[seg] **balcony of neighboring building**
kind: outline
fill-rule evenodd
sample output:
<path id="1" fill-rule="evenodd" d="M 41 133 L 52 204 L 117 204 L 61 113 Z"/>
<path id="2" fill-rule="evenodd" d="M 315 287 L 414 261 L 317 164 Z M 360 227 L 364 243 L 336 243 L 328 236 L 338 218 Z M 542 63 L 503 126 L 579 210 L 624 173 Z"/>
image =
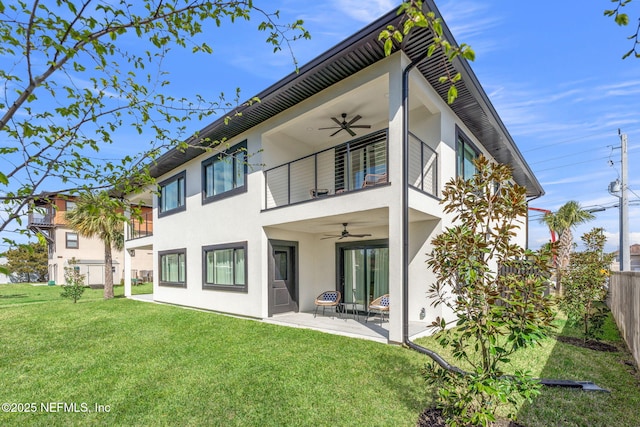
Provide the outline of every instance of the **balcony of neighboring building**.
<path id="1" fill-rule="evenodd" d="M 145 208 L 144 210 L 138 213 L 132 213 L 127 227 L 126 240 L 134 240 L 152 236 L 153 234 L 153 213 L 150 208 Z"/>

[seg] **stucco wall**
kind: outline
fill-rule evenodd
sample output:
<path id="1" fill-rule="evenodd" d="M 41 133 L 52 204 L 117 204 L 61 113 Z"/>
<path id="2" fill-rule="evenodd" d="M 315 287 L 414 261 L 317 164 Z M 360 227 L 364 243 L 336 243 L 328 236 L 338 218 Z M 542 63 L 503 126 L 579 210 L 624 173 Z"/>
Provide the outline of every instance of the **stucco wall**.
<path id="1" fill-rule="evenodd" d="M 613 272 L 611 278 L 609 300 L 609 305 L 618 327 L 622 335 L 631 351 L 637 366 L 640 365 L 640 272 Z"/>

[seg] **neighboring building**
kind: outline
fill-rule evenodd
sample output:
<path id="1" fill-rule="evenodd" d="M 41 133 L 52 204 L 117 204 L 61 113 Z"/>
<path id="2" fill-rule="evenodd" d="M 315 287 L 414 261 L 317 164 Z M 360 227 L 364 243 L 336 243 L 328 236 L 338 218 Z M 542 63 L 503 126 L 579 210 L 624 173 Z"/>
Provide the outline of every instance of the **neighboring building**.
<path id="1" fill-rule="evenodd" d="M 409 321 L 431 322 L 438 316 L 451 316 L 440 306 L 433 308 L 425 293 L 436 278 L 424 263 L 434 237 L 453 222 L 439 203 L 444 184 L 456 175 L 469 176 L 475 171 L 471 160 L 481 154 L 514 168 L 514 180 L 526 188 L 529 199 L 541 196 L 544 192 L 466 61 L 456 60 L 452 66 L 438 53 L 415 66 L 408 74 L 408 88 L 403 84 L 403 70 L 426 53 L 431 34 L 425 29 L 416 30 L 387 58 L 377 35 L 390 24 L 398 24 L 399 18 L 394 10 L 256 96 L 262 101 L 240 108 L 242 115 L 225 124 L 223 118 L 201 129 L 199 136 L 226 141 L 218 152 L 210 153 L 198 148 L 168 151 L 150 169 L 159 182 L 159 190 L 133 199 L 153 206 L 153 234 L 125 241 L 126 248 L 154 251 L 154 300 L 263 319 L 284 312 L 313 311 L 315 297 L 325 290 L 340 289 L 344 300 L 365 311 L 372 300 L 383 294 L 390 294 L 389 342 L 402 342 L 406 332 L 403 311 Z M 461 71 L 462 79 L 457 85 L 459 96 L 452 106 L 446 104 L 447 85 L 439 82 L 441 75 Z M 408 173 L 407 217 L 403 202 L 404 172 Z M 526 217 L 516 241 L 526 246 Z M 402 231 L 408 220 L 408 242 Z M 436 8 L 431 1 L 424 1 L 425 7 Z M 131 293 L 125 276 L 125 294 Z M 131 261 L 125 252 L 125 266 Z M 403 271 L 407 259 L 408 276 Z"/>
<path id="2" fill-rule="evenodd" d="M 629 271 L 640 271 L 640 244 L 634 244 L 630 246 L 629 252 L 630 258 L 630 262 Z M 616 271 L 620 271 L 620 258 L 619 251 L 615 251 L 615 258 L 611 266 L 611 270 Z"/>
<path id="3" fill-rule="evenodd" d="M 37 232 L 44 236 L 48 244 L 48 254 L 49 258 L 48 271 L 49 280 L 59 284 L 64 284 L 64 268 L 72 266 L 79 269 L 80 273 L 85 275 L 85 283 L 91 286 L 104 284 L 105 271 L 104 254 L 104 244 L 100 239 L 82 237 L 74 230 L 68 227 L 65 218 L 66 212 L 75 207 L 75 197 L 71 196 L 48 193 L 42 195 L 36 202 L 37 210 L 29 215 L 29 227 L 32 231 Z M 129 267 L 133 270 L 133 277 L 143 280 L 151 279 L 153 265 L 151 252 L 139 251 L 140 255 L 135 257 Z M 124 277 L 124 251 L 113 251 L 113 276 L 114 284 L 119 284 Z M 151 208 L 145 208 L 143 214 L 148 214 Z"/>
<path id="4" fill-rule="evenodd" d="M 0 284 L 6 284 L 10 283 L 10 277 L 7 275 L 0 272 Z M 0 257 L 0 266 L 5 266 L 7 263 L 7 258 L 3 257 Z"/>

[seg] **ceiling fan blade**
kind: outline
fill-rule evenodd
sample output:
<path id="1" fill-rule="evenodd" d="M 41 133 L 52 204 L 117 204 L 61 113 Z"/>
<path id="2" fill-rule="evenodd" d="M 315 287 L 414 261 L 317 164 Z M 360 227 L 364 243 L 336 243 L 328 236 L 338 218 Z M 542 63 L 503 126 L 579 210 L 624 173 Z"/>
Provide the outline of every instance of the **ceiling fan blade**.
<path id="1" fill-rule="evenodd" d="M 330 135 L 331 137 L 335 135 L 344 129 L 342 128 L 339 129 L 335 132 Z"/>
<path id="2" fill-rule="evenodd" d="M 348 125 L 350 125 L 354 123 L 363 117 L 359 116 L 361 115 L 356 115 L 355 117 L 350 120 L 347 124 Z"/>
<path id="3" fill-rule="evenodd" d="M 357 237 L 355 238 L 368 237 L 372 235 L 370 234 L 349 234 L 348 238 L 349 237 Z"/>
<path id="4" fill-rule="evenodd" d="M 318 128 L 318 130 L 337 129 L 342 129 L 341 125 L 340 127 L 336 126 L 332 126 L 334 127 L 326 127 Z"/>
<path id="5" fill-rule="evenodd" d="M 353 126 L 348 126 L 351 128 L 371 128 L 371 125 L 351 125 Z"/>
<path id="6" fill-rule="evenodd" d="M 325 235 L 327 236 L 320 239 L 322 240 L 334 238 L 340 238 L 343 236 L 339 235 Z"/>
<path id="7" fill-rule="evenodd" d="M 357 134 L 348 127 L 343 128 L 352 136 L 357 136 L 355 135 Z"/>
<path id="8" fill-rule="evenodd" d="M 330 118 L 341 127 L 343 126 L 342 123 L 343 122 L 341 122 L 336 118 L 334 117 Z"/>

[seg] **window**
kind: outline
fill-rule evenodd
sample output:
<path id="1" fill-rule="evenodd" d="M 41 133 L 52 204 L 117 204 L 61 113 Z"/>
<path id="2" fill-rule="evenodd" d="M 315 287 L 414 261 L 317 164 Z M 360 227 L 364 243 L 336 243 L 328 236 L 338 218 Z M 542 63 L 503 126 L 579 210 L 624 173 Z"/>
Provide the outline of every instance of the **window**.
<path id="1" fill-rule="evenodd" d="M 473 160 L 479 157 L 480 153 L 462 132 L 458 129 L 456 129 L 457 141 L 457 175 L 465 179 L 470 179 L 475 174 L 476 170 Z"/>
<path id="2" fill-rule="evenodd" d="M 218 154 L 202 163 L 202 192 L 203 202 L 206 203 L 222 198 L 230 196 L 247 191 L 246 186 L 246 177 L 247 173 L 246 158 L 246 141 Z"/>
<path id="3" fill-rule="evenodd" d="M 78 233 L 72 232 L 66 232 L 65 235 L 65 244 L 66 248 L 73 249 L 78 249 L 79 247 L 79 240 Z"/>
<path id="4" fill-rule="evenodd" d="M 162 286 L 186 287 L 186 249 L 176 249 L 178 250 L 164 251 L 159 252 L 160 280 L 159 284 Z"/>
<path id="5" fill-rule="evenodd" d="M 245 241 L 236 243 L 203 247 L 203 289 L 212 289 L 247 292 L 247 264 L 246 260 L 247 244 Z"/>
<path id="6" fill-rule="evenodd" d="M 158 202 L 159 208 L 159 217 L 170 214 L 182 211 L 186 209 L 185 201 L 186 183 L 186 175 L 184 171 L 183 172 L 160 183 L 160 193 Z"/>
<path id="7" fill-rule="evenodd" d="M 66 200 L 65 203 L 65 209 L 66 211 L 70 211 L 76 208 L 76 202 L 74 201 Z"/>

